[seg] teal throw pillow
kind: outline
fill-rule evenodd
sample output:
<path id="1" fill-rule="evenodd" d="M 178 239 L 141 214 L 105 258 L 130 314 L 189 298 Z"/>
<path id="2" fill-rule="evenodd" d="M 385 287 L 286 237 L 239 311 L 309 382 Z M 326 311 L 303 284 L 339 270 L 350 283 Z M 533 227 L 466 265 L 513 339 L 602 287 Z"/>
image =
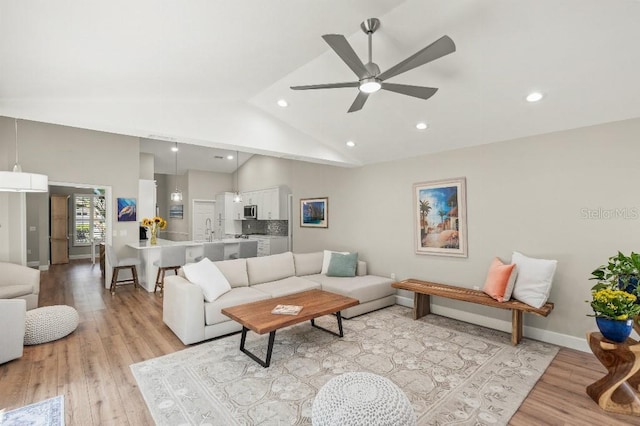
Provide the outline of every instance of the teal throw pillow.
<path id="1" fill-rule="evenodd" d="M 353 277 L 356 275 L 356 271 L 358 259 L 358 253 L 343 254 L 333 252 L 331 258 L 326 276 L 337 277 Z"/>

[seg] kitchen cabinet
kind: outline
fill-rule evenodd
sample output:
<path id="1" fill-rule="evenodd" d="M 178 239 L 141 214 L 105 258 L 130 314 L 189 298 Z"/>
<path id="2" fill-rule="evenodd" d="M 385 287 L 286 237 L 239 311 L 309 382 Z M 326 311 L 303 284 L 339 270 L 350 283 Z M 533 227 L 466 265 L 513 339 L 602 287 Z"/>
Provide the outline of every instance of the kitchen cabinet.
<path id="1" fill-rule="evenodd" d="M 261 190 L 249 191 L 243 193 L 243 205 L 257 205 L 258 220 L 287 220 L 288 218 L 287 200 L 289 192 L 288 190 L 282 187 L 276 187 Z"/>
<path id="2" fill-rule="evenodd" d="M 137 220 L 141 222 L 143 218 L 152 218 L 156 216 L 156 180 L 146 180 L 140 179 L 139 183 L 138 204 L 137 209 Z"/>
<path id="3" fill-rule="evenodd" d="M 269 255 L 283 253 L 287 251 L 288 246 L 288 242 L 287 237 L 273 236 L 260 236 L 252 235 L 248 238 L 258 241 L 257 252 L 258 257 L 267 256 Z"/>
<path id="4" fill-rule="evenodd" d="M 242 205 L 242 203 L 233 203 L 234 194 L 230 192 L 216 194 L 215 201 L 216 199 L 216 218 L 214 226 L 214 234 L 216 239 L 222 239 L 226 235 L 231 235 L 240 234 L 242 231 L 239 212 Z"/>

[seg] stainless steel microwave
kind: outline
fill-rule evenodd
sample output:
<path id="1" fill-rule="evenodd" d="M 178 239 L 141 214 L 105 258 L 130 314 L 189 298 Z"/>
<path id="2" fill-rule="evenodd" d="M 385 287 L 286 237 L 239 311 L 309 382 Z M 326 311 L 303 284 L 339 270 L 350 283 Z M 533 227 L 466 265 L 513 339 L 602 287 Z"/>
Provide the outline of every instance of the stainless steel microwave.
<path id="1" fill-rule="evenodd" d="M 244 219 L 257 219 L 257 205 L 247 205 L 245 206 L 244 207 Z"/>

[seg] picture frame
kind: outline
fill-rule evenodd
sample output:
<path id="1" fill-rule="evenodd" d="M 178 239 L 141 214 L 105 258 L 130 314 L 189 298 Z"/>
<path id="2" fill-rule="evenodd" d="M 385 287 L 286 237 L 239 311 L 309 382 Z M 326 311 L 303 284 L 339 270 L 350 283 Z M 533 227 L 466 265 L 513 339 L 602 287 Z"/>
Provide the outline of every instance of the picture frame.
<path id="1" fill-rule="evenodd" d="M 329 212 L 328 207 L 328 197 L 319 197 L 315 198 L 300 199 L 300 227 L 317 228 L 328 228 L 328 216 Z"/>
<path id="2" fill-rule="evenodd" d="M 118 222 L 136 221 L 137 217 L 137 207 L 136 198 L 117 198 L 117 218 Z"/>
<path id="3" fill-rule="evenodd" d="M 466 182 L 464 177 L 416 183 L 413 186 L 414 234 L 414 244 L 416 254 L 422 254 L 444 256 L 467 257 Z"/>
<path id="4" fill-rule="evenodd" d="M 180 205 L 171 205 L 169 208 L 169 218 L 179 219 L 183 219 L 183 204 L 178 204 Z"/>

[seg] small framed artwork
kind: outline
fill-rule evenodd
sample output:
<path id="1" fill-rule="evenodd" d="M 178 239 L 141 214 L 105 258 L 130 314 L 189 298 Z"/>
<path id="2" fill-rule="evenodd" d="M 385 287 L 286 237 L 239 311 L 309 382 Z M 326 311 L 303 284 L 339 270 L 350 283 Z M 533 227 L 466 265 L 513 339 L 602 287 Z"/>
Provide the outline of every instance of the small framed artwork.
<path id="1" fill-rule="evenodd" d="M 136 198 L 117 198 L 117 215 L 118 221 L 136 221 Z"/>
<path id="2" fill-rule="evenodd" d="M 179 205 L 171 205 L 169 209 L 169 217 L 172 218 L 179 219 L 183 219 L 183 205 L 181 204 Z"/>
<path id="3" fill-rule="evenodd" d="M 464 177 L 428 182 L 417 183 L 413 185 L 415 252 L 420 254 L 463 257 L 467 257 L 466 199 L 466 181 Z"/>
<path id="4" fill-rule="evenodd" d="M 323 228 L 328 228 L 328 197 L 324 197 L 320 198 L 316 198 L 300 199 L 300 227 Z"/>

